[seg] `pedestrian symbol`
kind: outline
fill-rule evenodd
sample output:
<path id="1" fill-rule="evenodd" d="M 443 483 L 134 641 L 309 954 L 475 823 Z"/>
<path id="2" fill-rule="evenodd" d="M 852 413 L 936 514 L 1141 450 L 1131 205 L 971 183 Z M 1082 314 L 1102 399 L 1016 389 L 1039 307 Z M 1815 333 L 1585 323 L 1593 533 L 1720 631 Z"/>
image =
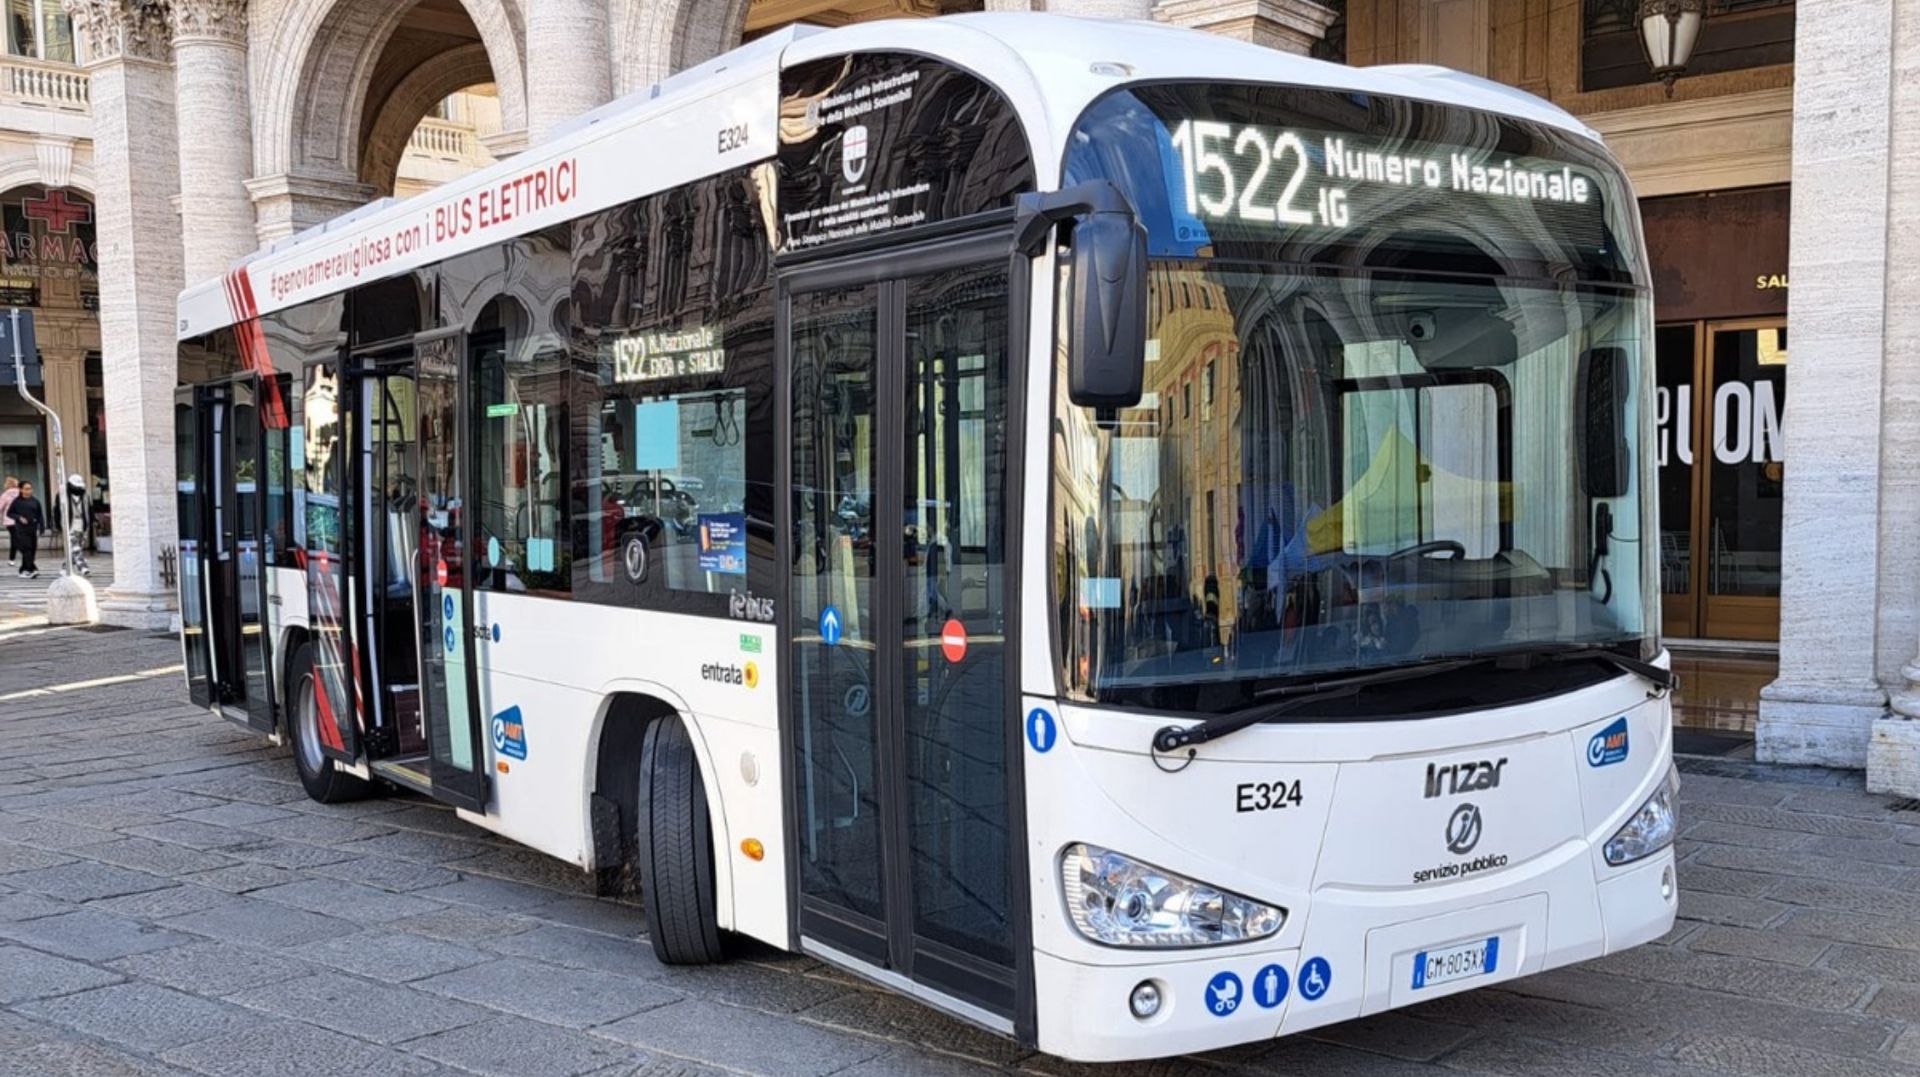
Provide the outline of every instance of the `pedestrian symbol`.
<path id="1" fill-rule="evenodd" d="M 825 644 L 829 646 L 836 646 L 840 640 L 842 627 L 840 617 L 837 611 L 833 606 L 829 605 L 824 608 L 819 616 L 819 633 Z"/>
<path id="2" fill-rule="evenodd" d="M 1057 732 L 1053 717 L 1046 709 L 1036 707 L 1029 714 L 1027 720 L 1027 733 L 1030 744 L 1037 753 L 1043 754 L 1049 751 L 1057 739 Z"/>
<path id="3" fill-rule="evenodd" d="M 1210 1012 L 1219 1017 L 1229 1016 L 1237 1010 L 1241 1001 L 1241 983 L 1238 977 L 1230 972 L 1224 971 L 1215 975 L 1209 982 L 1206 989 L 1206 1003 Z"/>
<path id="4" fill-rule="evenodd" d="M 450 653 L 454 652 L 456 648 L 457 636 L 453 625 L 447 625 L 444 631 L 444 637 L 445 649 Z"/>
<path id="5" fill-rule="evenodd" d="M 1331 986 L 1331 965 L 1325 957 L 1315 957 L 1310 959 L 1301 966 L 1299 974 L 1299 992 L 1305 1001 L 1316 1001 L 1325 995 Z"/>
<path id="6" fill-rule="evenodd" d="M 1275 1008 L 1285 999 L 1289 989 L 1289 974 L 1283 966 L 1276 964 L 1271 964 L 1260 970 L 1253 979 L 1253 991 L 1256 1002 L 1263 1008 Z"/>
<path id="7" fill-rule="evenodd" d="M 454 615 L 454 601 L 451 594 L 443 595 L 443 601 L 442 608 L 444 618 L 450 621 Z"/>

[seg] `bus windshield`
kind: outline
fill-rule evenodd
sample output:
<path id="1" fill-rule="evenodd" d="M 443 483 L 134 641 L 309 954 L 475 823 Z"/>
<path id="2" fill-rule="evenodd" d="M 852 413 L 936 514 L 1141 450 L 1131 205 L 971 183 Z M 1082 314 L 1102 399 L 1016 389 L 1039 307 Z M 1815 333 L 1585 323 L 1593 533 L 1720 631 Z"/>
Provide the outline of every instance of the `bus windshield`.
<path id="1" fill-rule="evenodd" d="M 1644 655 L 1655 625 L 1651 502 L 1645 443 L 1649 303 L 1632 282 L 1638 257 L 1610 238 L 1632 231 L 1613 209 L 1623 199 L 1591 157 L 1580 161 L 1595 208 L 1553 202 L 1502 207 L 1448 190 L 1461 150 L 1399 139 L 1387 149 L 1415 183 L 1395 200 L 1335 174 L 1326 135 L 1294 135 L 1290 117 L 1222 110 L 1217 89 L 1205 100 L 1176 90 L 1136 96 L 1087 120 L 1136 143 L 1133 159 L 1111 139 L 1083 139 L 1079 170 L 1118 178 L 1148 223 L 1151 250 L 1145 393 L 1138 407 L 1102 415 L 1056 399 L 1052 535 L 1065 683 L 1077 698 L 1199 712 L 1236 710 L 1276 688 L 1337 673 L 1456 658 L 1599 645 Z M 1204 177 L 1187 172 L 1183 159 L 1198 127 L 1214 128 L 1216 142 L 1308 147 L 1295 204 L 1345 202 L 1345 227 L 1275 220 L 1247 219 L 1224 192 L 1253 178 L 1210 158 Z M 1441 182 L 1421 197 L 1423 162 L 1438 159 Z M 1534 157 L 1510 171 L 1573 176 Z M 1435 199 L 1453 200 L 1452 227 L 1437 227 Z M 1152 168 L 1112 167 L 1145 155 Z M 1500 150 L 1531 149 L 1491 136 Z"/>

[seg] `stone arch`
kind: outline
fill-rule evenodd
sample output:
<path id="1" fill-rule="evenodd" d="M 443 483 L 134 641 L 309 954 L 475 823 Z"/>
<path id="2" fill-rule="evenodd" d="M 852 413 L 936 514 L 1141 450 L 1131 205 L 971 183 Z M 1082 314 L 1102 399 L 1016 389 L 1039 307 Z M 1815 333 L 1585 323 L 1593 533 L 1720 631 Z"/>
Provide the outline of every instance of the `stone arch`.
<path id="1" fill-rule="evenodd" d="M 77 162 L 72 164 L 64 178 L 51 176 L 35 154 L 0 157 L 0 192 L 35 184 L 51 187 L 65 187 L 79 190 L 91 199 L 97 198 L 92 168 Z"/>
<path id="2" fill-rule="evenodd" d="M 614 92 L 617 97 L 648 87 L 674 73 L 740 45 L 743 36 L 749 0 L 616 0 L 614 15 Z"/>
<path id="3" fill-rule="evenodd" d="M 366 128 L 357 177 L 381 194 L 392 193 L 401 159 L 416 126 L 440 100 L 457 91 L 492 80 L 491 65 L 483 44 L 473 44 L 442 53 L 410 71 L 394 88 Z"/>
<path id="4" fill-rule="evenodd" d="M 255 174 L 260 177 L 290 175 L 355 183 L 360 179 L 367 90 L 388 43 L 414 4 L 381 0 L 291 0 L 281 18 L 274 21 L 270 40 L 257 44 L 251 91 L 257 106 L 254 127 Z M 503 122 L 509 131 L 525 126 L 524 33 L 518 9 L 507 0 L 458 0 L 480 36 L 489 74 L 464 84 L 492 80 L 500 96 Z M 270 57 L 285 57 L 284 65 L 268 63 Z"/>

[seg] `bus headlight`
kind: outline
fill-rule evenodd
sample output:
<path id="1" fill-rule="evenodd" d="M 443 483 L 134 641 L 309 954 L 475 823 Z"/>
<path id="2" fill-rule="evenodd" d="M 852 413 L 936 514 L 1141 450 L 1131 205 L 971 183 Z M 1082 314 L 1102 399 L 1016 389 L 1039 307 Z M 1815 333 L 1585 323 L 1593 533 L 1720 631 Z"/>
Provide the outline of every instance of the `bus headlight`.
<path id="1" fill-rule="evenodd" d="M 1149 865 L 1095 845 L 1073 844 L 1062 853 L 1061 883 L 1070 918 L 1079 932 L 1093 942 L 1119 947 L 1194 947 L 1254 940 L 1275 934 L 1285 921 L 1285 911 Z"/>
<path id="2" fill-rule="evenodd" d="M 1603 854 L 1609 865 L 1618 866 L 1639 860 L 1671 845 L 1677 829 L 1675 802 L 1678 782 L 1676 772 L 1669 771 L 1669 776 L 1603 847 Z"/>

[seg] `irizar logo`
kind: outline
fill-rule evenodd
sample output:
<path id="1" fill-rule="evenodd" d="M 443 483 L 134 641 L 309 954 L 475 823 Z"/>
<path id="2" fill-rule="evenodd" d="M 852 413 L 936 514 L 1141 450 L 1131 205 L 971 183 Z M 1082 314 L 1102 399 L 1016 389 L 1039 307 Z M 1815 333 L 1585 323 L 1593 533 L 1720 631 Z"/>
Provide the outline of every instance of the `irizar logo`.
<path id="1" fill-rule="evenodd" d="M 1630 753 L 1628 720 L 1622 715 L 1592 737 L 1587 747 L 1587 761 L 1590 767 L 1602 767 L 1626 761 Z"/>
<path id="2" fill-rule="evenodd" d="M 1442 766 L 1431 762 L 1427 768 L 1424 795 L 1427 799 L 1495 789 L 1499 786 L 1503 767 L 1509 762 L 1503 757 L 1495 761 L 1472 761 Z"/>

